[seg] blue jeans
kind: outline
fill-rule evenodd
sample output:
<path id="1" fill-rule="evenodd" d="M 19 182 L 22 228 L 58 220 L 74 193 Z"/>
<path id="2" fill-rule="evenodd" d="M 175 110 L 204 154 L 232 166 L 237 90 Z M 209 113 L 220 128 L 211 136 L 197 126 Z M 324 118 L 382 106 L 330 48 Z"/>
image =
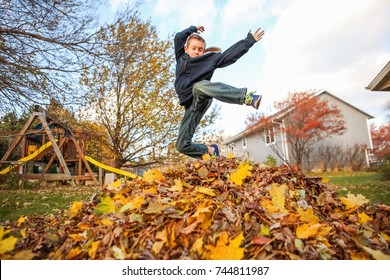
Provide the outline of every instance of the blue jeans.
<path id="1" fill-rule="evenodd" d="M 208 153 L 208 147 L 203 144 L 192 143 L 192 139 L 196 129 L 205 113 L 211 105 L 214 98 L 222 102 L 242 105 L 244 102 L 247 90 L 246 88 L 237 88 L 221 83 L 213 83 L 206 80 L 195 83 L 192 91 L 193 93 L 193 100 L 191 106 L 185 111 L 179 130 L 178 137 L 176 143 L 176 149 L 180 152 L 191 157 L 198 158 Z"/>

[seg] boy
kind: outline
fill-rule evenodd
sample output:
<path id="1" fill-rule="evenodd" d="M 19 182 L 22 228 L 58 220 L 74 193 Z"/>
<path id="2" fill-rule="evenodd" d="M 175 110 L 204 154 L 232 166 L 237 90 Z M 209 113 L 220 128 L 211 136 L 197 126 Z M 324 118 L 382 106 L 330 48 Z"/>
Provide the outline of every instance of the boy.
<path id="1" fill-rule="evenodd" d="M 204 26 L 191 26 L 175 35 L 174 42 L 176 63 L 176 70 L 175 89 L 181 105 L 185 107 L 185 112 L 180 126 L 178 138 L 176 142 L 176 147 L 178 151 L 191 157 L 198 158 L 207 153 L 219 156 L 219 150 L 217 145 L 213 144 L 209 146 L 193 143 L 192 138 L 200 121 L 210 106 L 213 98 L 227 103 L 236 104 L 246 104 L 258 109 L 261 99 L 261 95 L 255 95 L 254 92 L 247 92 L 247 88 L 237 88 L 221 83 L 212 83 L 210 81 L 215 70 L 233 64 L 242 56 L 258 41 L 263 37 L 264 31 L 260 28 L 254 33 L 249 32 L 246 38 L 236 43 L 223 52 L 219 51 L 215 52 L 216 48 L 209 48 L 214 51 L 207 52 L 205 40 L 198 34 L 204 31 Z"/>

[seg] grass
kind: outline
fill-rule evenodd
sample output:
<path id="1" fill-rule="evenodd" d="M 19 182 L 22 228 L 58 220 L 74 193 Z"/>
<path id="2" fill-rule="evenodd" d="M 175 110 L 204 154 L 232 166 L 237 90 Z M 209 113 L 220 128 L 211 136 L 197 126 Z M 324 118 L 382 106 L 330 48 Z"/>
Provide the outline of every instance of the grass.
<path id="1" fill-rule="evenodd" d="M 48 186 L 46 187 L 36 186 L 33 188 L 0 188 L 0 223 L 17 220 L 22 215 L 27 216 L 53 213 L 59 210 L 68 209 L 71 204 L 75 201 L 88 200 L 92 194 L 97 193 L 98 187 L 93 186 L 78 186 L 74 188 L 70 186 Z"/>
<path id="2" fill-rule="evenodd" d="M 340 196 L 345 196 L 350 192 L 356 195 L 359 194 L 363 195 L 367 198 L 373 203 L 380 203 L 390 205 L 390 181 L 383 181 L 381 178 L 381 174 L 376 172 L 323 172 L 325 173 L 315 174 L 320 176 L 329 180 L 327 184 L 333 186 Z"/>

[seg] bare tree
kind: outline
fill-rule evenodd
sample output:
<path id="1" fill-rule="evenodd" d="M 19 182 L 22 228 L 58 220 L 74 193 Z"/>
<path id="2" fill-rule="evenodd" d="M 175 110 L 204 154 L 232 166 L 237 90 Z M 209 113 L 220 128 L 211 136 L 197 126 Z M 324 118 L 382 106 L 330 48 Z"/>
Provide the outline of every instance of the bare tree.
<path id="1" fill-rule="evenodd" d="M 0 13 L 0 113 L 27 107 L 33 104 L 46 105 L 54 98 L 64 105 L 75 105 L 83 101 L 83 92 L 78 83 L 79 74 L 83 68 L 92 66 L 99 56 L 97 51 L 98 41 L 96 36 L 98 32 L 98 17 L 97 8 L 101 5 L 101 0 L 68 0 L 64 1 L 52 0 L 1 0 Z"/>

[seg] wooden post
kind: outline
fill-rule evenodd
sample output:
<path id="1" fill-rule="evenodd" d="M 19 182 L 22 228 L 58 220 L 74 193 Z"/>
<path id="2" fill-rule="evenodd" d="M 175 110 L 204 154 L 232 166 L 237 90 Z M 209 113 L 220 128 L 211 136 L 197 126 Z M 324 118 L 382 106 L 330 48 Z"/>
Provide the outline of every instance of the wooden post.
<path id="1" fill-rule="evenodd" d="M 71 185 L 75 187 L 76 185 L 74 180 L 69 170 L 65 161 L 57 144 L 53 136 L 47 123 L 46 118 L 43 112 L 39 117 L 43 126 L 43 128 L 52 144 L 52 146 L 56 154 L 61 166 L 63 169 L 65 174 L 69 175 L 71 179 Z"/>

